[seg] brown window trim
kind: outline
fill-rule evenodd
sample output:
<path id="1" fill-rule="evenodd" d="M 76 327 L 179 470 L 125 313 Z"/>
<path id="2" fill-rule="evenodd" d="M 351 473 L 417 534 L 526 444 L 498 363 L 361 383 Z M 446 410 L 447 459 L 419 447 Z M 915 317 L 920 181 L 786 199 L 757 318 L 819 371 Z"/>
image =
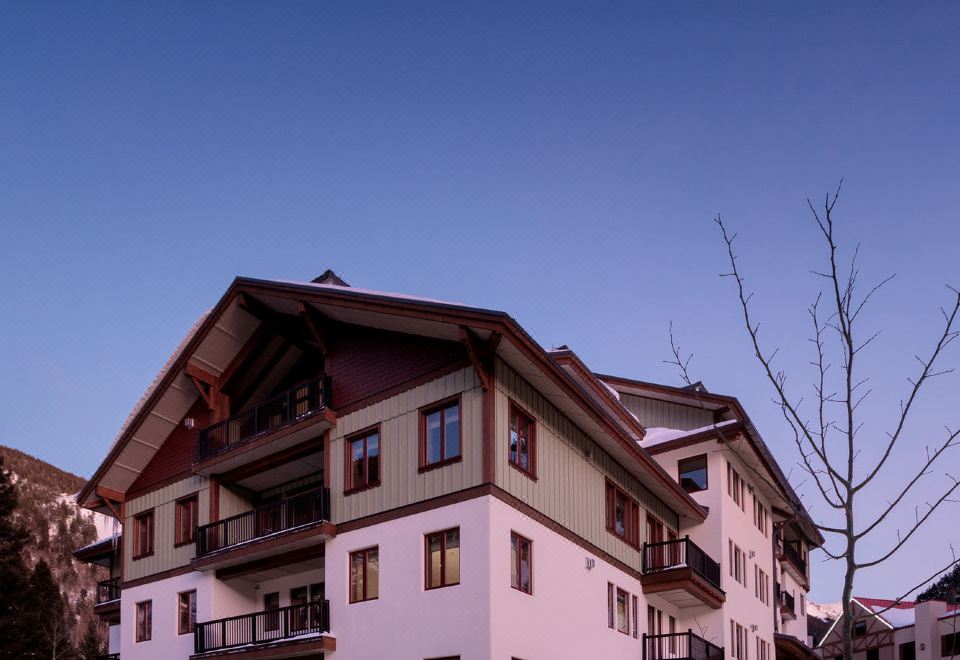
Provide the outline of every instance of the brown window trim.
<path id="1" fill-rule="evenodd" d="M 458 586 L 460 583 L 459 575 L 456 582 L 446 582 L 446 533 L 456 531 L 459 535 L 460 526 L 454 527 L 424 534 L 425 564 L 424 584 L 427 591 L 440 589 L 448 587 Z M 441 563 L 439 568 L 441 580 L 441 584 L 434 586 L 430 586 L 431 569 L 430 566 L 430 552 L 429 548 L 430 538 L 437 535 L 440 535 L 440 551 Z"/>
<path id="2" fill-rule="evenodd" d="M 454 464 L 462 461 L 464 452 L 463 439 L 463 415 L 462 394 L 457 394 L 445 399 L 424 406 L 418 409 L 419 421 L 419 443 L 418 472 L 420 473 Z M 458 439 L 459 455 L 449 458 L 445 457 L 438 462 L 426 463 L 426 415 L 448 407 L 455 403 L 458 407 L 459 420 L 458 427 Z M 441 446 L 445 446 L 445 441 Z"/>
<path id="3" fill-rule="evenodd" d="M 613 481 L 606 479 L 605 492 L 605 525 L 608 532 L 631 547 L 638 550 L 642 549 L 640 529 L 640 507 L 638 501 Z M 628 518 L 625 522 L 625 531 L 622 535 L 617 532 L 615 526 L 615 502 L 617 493 L 622 495 L 628 500 L 628 509 L 632 504 L 632 512 L 626 512 Z"/>
<path id="4" fill-rule="evenodd" d="M 196 621 L 189 620 L 188 629 L 184 630 L 181 626 L 180 610 L 181 596 L 193 593 L 192 600 L 195 608 L 196 604 L 197 593 L 196 589 L 179 592 L 177 593 L 177 605 L 178 609 L 177 614 L 177 635 L 193 634 L 196 626 Z M 188 619 L 189 617 L 189 611 L 188 613 Z"/>
<path id="5" fill-rule="evenodd" d="M 133 517 L 134 525 L 133 524 L 134 532 L 132 546 L 134 553 L 131 559 L 137 560 L 152 556 L 155 549 L 155 533 L 156 523 L 155 508 L 151 508 L 137 514 Z M 138 542 L 139 544 L 139 534 L 140 520 L 150 516 L 149 549 L 140 553 L 136 553 Z"/>
<path id="6" fill-rule="evenodd" d="M 135 615 L 134 619 L 135 633 L 134 637 L 135 643 L 139 643 L 152 641 L 152 598 L 144 601 L 140 601 L 135 604 Z M 141 639 L 140 616 L 141 606 L 147 606 L 149 616 L 144 617 L 145 626 L 144 631 L 144 635 Z"/>
<path id="7" fill-rule="evenodd" d="M 509 407 L 507 438 L 508 445 L 507 450 L 508 464 L 532 480 L 537 481 L 537 419 L 521 406 L 511 399 Z M 528 441 L 528 448 L 530 469 L 523 468 L 519 463 L 510 459 L 510 435 L 513 418 L 519 414 L 530 420 L 531 424 L 531 435 Z"/>
<path id="8" fill-rule="evenodd" d="M 353 551 L 348 553 L 348 573 L 347 577 L 348 587 L 348 600 L 349 604 L 367 602 L 379 599 L 379 545 L 375 545 Z M 363 565 L 363 598 L 359 599 L 354 599 L 350 582 L 350 570 L 354 555 L 364 554 Z M 377 596 L 373 597 L 367 597 L 369 584 L 367 572 L 368 558 L 368 553 L 373 550 L 377 550 L 378 560 L 378 583 Z"/>
<path id="9" fill-rule="evenodd" d="M 511 579 L 511 588 L 528 595 L 533 596 L 533 552 L 532 548 L 533 544 L 532 540 L 516 532 L 511 531 L 511 546 L 514 538 L 517 539 L 517 565 L 516 565 L 518 580 L 517 585 L 513 585 Z M 529 590 L 522 589 L 522 574 L 521 567 L 522 563 L 521 559 L 522 555 L 521 548 L 521 543 L 526 543 L 528 547 L 529 581 Z"/>
<path id="10" fill-rule="evenodd" d="M 623 589 L 616 586 L 615 603 L 615 617 L 617 618 L 616 627 L 617 632 L 629 636 L 630 634 L 630 593 Z M 618 608 L 616 606 L 619 602 L 622 593 L 624 600 L 624 606 L 626 629 L 624 630 L 620 629 L 619 612 Z"/>
<path id="11" fill-rule="evenodd" d="M 175 514 L 175 538 L 174 547 L 177 548 L 196 543 L 196 537 L 197 527 L 199 523 L 199 492 L 195 492 L 191 494 L 177 499 L 174 506 Z M 191 499 L 195 502 L 193 510 L 193 515 L 195 519 L 191 525 L 189 538 L 183 539 L 178 538 L 180 534 L 181 526 L 181 517 L 180 504 Z"/>
<path id="12" fill-rule="evenodd" d="M 382 482 L 383 460 L 383 439 L 381 430 L 382 424 L 377 423 L 344 437 L 344 495 L 350 495 L 381 486 Z M 351 447 L 352 441 L 370 435 L 375 432 L 378 437 L 378 454 L 380 478 L 375 482 L 370 482 L 356 487 L 352 486 L 352 456 Z"/>

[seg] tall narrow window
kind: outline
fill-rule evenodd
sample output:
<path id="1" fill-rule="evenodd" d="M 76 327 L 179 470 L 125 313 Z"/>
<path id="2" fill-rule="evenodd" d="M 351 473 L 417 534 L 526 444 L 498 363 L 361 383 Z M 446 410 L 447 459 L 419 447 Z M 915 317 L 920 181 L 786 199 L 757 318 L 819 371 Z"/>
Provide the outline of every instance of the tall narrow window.
<path id="1" fill-rule="evenodd" d="M 911 641 L 899 645 L 899 660 L 916 660 L 916 648 L 915 641 Z"/>
<path id="2" fill-rule="evenodd" d="M 147 556 L 152 555 L 154 551 L 154 509 L 139 514 L 134 517 L 134 537 L 133 558 L 138 559 Z"/>
<path id="3" fill-rule="evenodd" d="M 309 625 L 309 607 L 307 607 L 309 600 L 309 588 L 305 586 L 295 588 L 290 590 L 290 599 L 289 624 L 292 631 L 303 631 L 307 629 Z"/>
<path id="4" fill-rule="evenodd" d="M 460 584 L 460 534 L 459 527 L 426 535 L 425 539 L 426 547 L 426 589 L 432 589 Z"/>
<path id="5" fill-rule="evenodd" d="M 189 634 L 194 632 L 196 621 L 196 612 L 197 606 L 195 590 L 178 593 L 178 635 Z"/>
<path id="6" fill-rule="evenodd" d="M 679 461 L 678 466 L 678 473 L 680 485 L 689 493 L 703 491 L 708 489 L 707 457 L 706 454 L 685 459 Z"/>
<path id="7" fill-rule="evenodd" d="M 639 506 L 636 501 L 612 483 L 607 481 L 606 490 L 606 525 L 608 530 L 632 546 L 639 548 L 640 544 L 639 533 Z"/>
<path id="8" fill-rule="evenodd" d="M 175 545 L 180 546 L 195 542 L 195 532 L 199 523 L 198 515 L 199 511 L 198 504 L 198 496 L 194 494 L 187 497 L 177 500 L 175 504 Z"/>
<path id="9" fill-rule="evenodd" d="M 150 641 L 152 637 L 152 601 L 144 601 L 136 604 L 136 642 L 141 642 Z"/>
<path id="10" fill-rule="evenodd" d="M 377 599 L 379 592 L 379 561 L 378 546 L 350 553 L 350 602 L 353 603 Z"/>
<path id="11" fill-rule="evenodd" d="M 635 639 L 639 639 L 638 606 L 638 598 L 635 594 L 632 597 L 632 609 L 633 631 L 632 635 Z"/>
<path id="12" fill-rule="evenodd" d="M 511 560 L 512 565 L 511 576 L 511 587 L 527 594 L 532 594 L 532 541 L 515 533 L 511 533 Z"/>
<path id="13" fill-rule="evenodd" d="M 344 482 L 346 487 L 344 492 L 352 492 L 380 485 L 380 438 L 379 427 L 364 431 L 359 434 L 349 437 L 346 442 L 347 452 L 347 471 Z"/>
<path id="14" fill-rule="evenodd" d="M 461 459 L 460 405 L 458 400 L 452 402 L 448 402 L 440 406 L 427 409 L 421 413 L 420 469 L 427 469 Z"/>
<path id="15" fill-rule="evenodd" d="M 630 630 L 629 623 L 629 594 L 625 591 L 618 588 L 616 591 L 617 628 L 618 631 L 624 634 L 629 634 Z"/>
<path id="16" fill-rule="evenodd" d="M 535 424 L 532 418 L 511 402 L 510 413 L 509 444 L 509 463 L 528 475 L 535 478 L 535 459 L 536 455 L 535 442 Z"/>
<path id="17" fill-rule="evenodd" d="M 607 585 L 607 593 L 608 627 L 613 630 L 615 626 L 615 585 L 608 582 Z"/>

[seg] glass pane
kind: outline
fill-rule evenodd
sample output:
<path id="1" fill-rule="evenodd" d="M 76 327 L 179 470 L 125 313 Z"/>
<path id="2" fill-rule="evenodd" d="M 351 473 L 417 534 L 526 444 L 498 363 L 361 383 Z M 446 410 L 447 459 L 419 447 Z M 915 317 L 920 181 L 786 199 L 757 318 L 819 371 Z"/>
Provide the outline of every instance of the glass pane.
<path id="1" fill-rule="evenodd" d="M 445 562 L 445 584 L 458 584 L 460 581 L 460 535 L 459 530 L 453 530 L 446 533 Z"/>
<path id="2" fill-rule="evenodd" d="M 431 588 L 441 586 L 441 538 L 439 533 L 428 537 L 428 567 L 427 586 Z"/>
<path id="3" fill-rule="evenodd" d="M 445 458 L 449 459 L 460 455 L 459 414 L 459 405 L 455 405 L 448 408 L 444 411 L 444 437 L 446 445 L 445 448 Z"/>
<path id="4" fill-rule="evenodd" d="M 515 588 L 519 588 L 518 561 L 518 555 L 519 551 L 518 546 L 519 542 L 517 536 L 511 536 L 511 585 Z"/>
<path id="5" fill-rule="evenodd" d="M 441 461 L 441 431 L 440 426 L 441 412 L 437 411 L 426 416 L 425 422 L 426 428 L 426 439 L 425 443 L 426 463 L 431 464 Z"/>
<path id="6" fill-rule="evenodd" d="M 367 438 L 367 483 L 379 483 L 379 435 L 375 433 Z"/>
<path id="7" fill-rule="evenodd" d="M 520 541 L 520 589 L 525 592 L 530 592 L 530 582 L 531 578 L 530 571 L 530 543 L 526 541 Z"/>
<path id="8" fill-rule="evenodd" d="M 617 627 L 620 632 L 629 633 L 627 607 L 627 595 L 624 591 L 617 590 Z"/>
<path id="9" fill-rule="evenodd" d="M 351 554 L 350 577 L 350 601 L 356 601 L 363 600 L 363 553 Z"/>
<path id="10" fill-rule="evenodd" d="M 291 605 L 299 605 L 306 604 L 308 600 L 308 591 L 307 587 L 301 587 L 291 590 Z"/>
<path id="11" fill-rule="evenodd" d="M 615 506 L 615 530 L 617 534 L 625 535 L 626 529 L 626 498 L 619 494 L 616 495 Z"/>
<path id="12" fill-rule="evenodd" d="M 527 433 L 527 429 L 522 427 L 521 432 L 519 446 L 519 466 L 527 470 L 530 468 L 529 461 L 529 445 Z"/>
<path id="13" fill-rule="evenodd" d="M 367 599 L 377 598 L 379 593 L 379 570 L 378 549 L 372 549 L 367 552 Z"/>
<path id="14" fill-rule="evenodd" d="M 707 489 L 707 474 L 706 457 L 703 456 L 679 462 L 680 482 L 683 488 L 689 492 L 698 492 Z"/>
<path id="15" fill-rule="evenodd" d="M 363 439 L 358 439 L 351 442 L 352 468 L 351 486 L 355 487 L 365 485 L 366 483 L 366 477 L 363 460 L 364 454 L 364 443 Z"/>
<path id="16" fill-rule="evenodd" d="M 515 416 L 511 417 L 509 447 L 509 462 L 518 463 L 518 435 L 516 423 L 517 419 Z"/>

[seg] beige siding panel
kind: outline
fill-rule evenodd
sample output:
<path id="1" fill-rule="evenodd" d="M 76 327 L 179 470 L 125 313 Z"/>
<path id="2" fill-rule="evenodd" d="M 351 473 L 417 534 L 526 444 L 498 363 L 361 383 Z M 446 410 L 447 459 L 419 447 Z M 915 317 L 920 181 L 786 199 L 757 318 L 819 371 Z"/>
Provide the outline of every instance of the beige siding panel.
<path id="1" fill-rule="evenodd" d="M 641 553 L 607 532 L 605 521 L 605 483 L 608 478 L 633 495 L 641 505 L 641 542 L 645 533 L 645 510 L 651 512 L 673 530 L 677 530 L 677 514 L 598 448 L 592 440 L 514 371 L 498 359 L 497 365 L 496 418 L 496 483 L 502 488 L 618 559 L 639 569 Z M 508 464 L 508 418 L 511 399 L 536 418 L 537 481 Z"/>
<path id="2" fill-rule="evenodd" d="M 206 524 L 209 520 L 209 490 L 207 477 L 192 476 L 126 502 L 125 510 L 123 559 L 124 563 L 124 580 L 131 580 L 187 565 L 195 555 L 195 545 L 189 544 L 178 548 L 174 548 L 175 534 L 175 500 L 194 493 L 199 493 L 199 525 Z M 133 561 L 132 557 L 134 528 L 133 516 L 154 508 L 154 555 Z"/>
<path id="3" fill-rule="evenodd" d="M 482 479 L 482 391 L 472 368 L 465 368 L 346 415 L 338 420 L 331 439 L 330 477 L 332 516 L 335 522 L 344 522 L 478 485 Z M 461 394 L 462 461 L 419 474 L 419 408 L 458 394 Z M 380 423 L 381 486 L 344 496 L 344 437 Z"/>
<path id="4" fill-rule="evenodd" d="M 714 423 L 713 412 L 694 406 L 689 406 L 627 394 L 621 394 L 621 401 L 627 409 L 636 415 L 645 427 L 658 427 L 688 430 L 700 428 Z"/>
<path id="5" fill-rule="evenodd" d="M 219 516 L 220 520 L 252 510 L 253 506 L 252 503 L 245 499 L 240 495 L 232 491 L 225 487 L 221 486 L 219 490 Z"/>

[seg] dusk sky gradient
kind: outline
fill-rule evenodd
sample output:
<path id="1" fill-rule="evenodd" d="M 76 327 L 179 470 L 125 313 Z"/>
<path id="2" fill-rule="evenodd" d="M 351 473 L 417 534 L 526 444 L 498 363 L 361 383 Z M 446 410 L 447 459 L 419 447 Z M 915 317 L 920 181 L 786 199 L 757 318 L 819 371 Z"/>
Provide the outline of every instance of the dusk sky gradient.
<path id="1" fill-rule="evenodd" d="M 860 240 L 864 283 L 897 273 L 864 319 L 864 334 L 884 329 L 864 361 L 871 383 L 863 460 L 881 443 L 917 365 L 912 355 L 929 350 L 958 274 L 960 163 L 960 6 L 956 3 L 474 3 L 63 3 L 10 2 L 0 5 L 0 390 L 0 441 L 88 477 L 95 470 L 129 411 L 196 318 L 215 303 L 235 275 L 308 280 L 329 267 L 357 286 L 421 295 L 508 311 L 546 348 L 567 343 L 596 371 L 680 385 L 668 360 L 670 320 L 695 373 L 713 391 L 739 396 L 816 518 L 828 512 L 797 467 L 798 455 L 745 336 L 722 243 L 712 219 L 719 212 L 739 235 L 738 248 L 767 347 L 781 346 L 780 361 L 797 390 L 810 382 L 807 306 L 821 283 L 809 272 L 826 257 L 805 204 L 846 183 L 837 209 L 841 247 L 848 252 Z M 897 597 L 960 548 L 960 504 L 949 505 L 885 567 L 862 573 L 855 592 L 876 597 Z M 865 521 L 918 465 L 925 447 L 960 422 L 957 375 L 939 378 L 926 393 L 893 465 L 861 511 Z M 960 472 L 958 448 L 863 553 L 874 557 L 945 483 L 943 471 Z M 842 566 L 814 556 L 812 600 L 839 601 Z M 958 345 L 945 356 L 947 367 L 960 363 Z"/>

